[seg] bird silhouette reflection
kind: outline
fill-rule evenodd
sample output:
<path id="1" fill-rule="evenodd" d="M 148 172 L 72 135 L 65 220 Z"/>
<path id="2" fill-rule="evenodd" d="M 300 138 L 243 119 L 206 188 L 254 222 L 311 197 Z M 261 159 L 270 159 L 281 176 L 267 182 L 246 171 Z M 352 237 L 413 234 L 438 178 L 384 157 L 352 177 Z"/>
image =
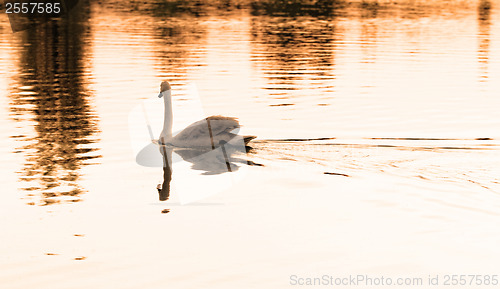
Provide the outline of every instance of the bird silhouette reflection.
<path id="1" fill-rule="evenodd" d="M 160 201 L 165 201 L 169 199 L 170 195 L 170 185 L 172 178 L 172 166 L 173 160 L 180 156 L 181 159 L 192 164 L 191 169 L 202 171 L 202 175 L 216 175 L 226 173 L 235 172 L 239 169 L 241 164 L 248 165 L 262 165 L 240 158 L 252 148 L 243 146 L 236 146 L 221 142 L 218 146 L 213 149 L 207 149 L 178 148 L 166 145 L 160 145 L 159 148 L 163 161 L 163 183 L 157 186 Z"/>

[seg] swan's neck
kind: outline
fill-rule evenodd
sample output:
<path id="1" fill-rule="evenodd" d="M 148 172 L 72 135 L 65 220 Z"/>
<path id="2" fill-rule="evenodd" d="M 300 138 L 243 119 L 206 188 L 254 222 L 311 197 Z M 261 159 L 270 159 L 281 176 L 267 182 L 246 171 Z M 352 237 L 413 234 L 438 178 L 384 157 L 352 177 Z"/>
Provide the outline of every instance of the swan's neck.
<path id="1" fill-rule="evenodd" d="M 167 91 L 162 92 L 164 101 L 164 122 L 163 129 L 160 135 L 160 140 L 163 144 L 164 143 L 168 142 L 172 137 L 172 132 L 173 116 L 172 109 L 171 90 L 167 90 Z"/>

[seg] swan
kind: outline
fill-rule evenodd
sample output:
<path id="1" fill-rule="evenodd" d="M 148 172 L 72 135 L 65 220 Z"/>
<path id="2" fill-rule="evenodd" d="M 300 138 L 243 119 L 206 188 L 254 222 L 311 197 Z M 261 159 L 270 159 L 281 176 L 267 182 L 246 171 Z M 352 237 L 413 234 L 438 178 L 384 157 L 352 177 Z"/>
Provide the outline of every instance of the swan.
<path id="1" fill-rule="evenodd" d="M 221 116 L 211 116 L 193 123 L 172 137 L 172 126 L 173 120 L 172 105 L 171 86 L 167 81 L 163 81 L 160 86 L 160 94 L 157 96 L 164 99 L 164 124 L 159 139 L 159 143 L 165 145 L 171 145 L 175 147 L 192 148 L 214 148 L 227 143 L 232 144 L 243 143 L 247 145 L 249 141 L 257 137 L 255 136 L 239 136 L 232 131 L 239 129 L 240 125 L 237 118 Z"/>

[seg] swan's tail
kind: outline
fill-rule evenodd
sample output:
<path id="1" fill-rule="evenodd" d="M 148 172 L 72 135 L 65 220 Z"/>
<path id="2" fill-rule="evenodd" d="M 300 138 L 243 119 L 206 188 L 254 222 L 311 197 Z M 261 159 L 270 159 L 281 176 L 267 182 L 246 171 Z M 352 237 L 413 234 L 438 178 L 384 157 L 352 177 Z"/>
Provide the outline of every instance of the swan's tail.
<path id="1" fill-rule="evenodd" d="M 246 146 L 251 140 L 252 140 L 256 138 L 256 136 L 243 136 L 243 139 Z"/>

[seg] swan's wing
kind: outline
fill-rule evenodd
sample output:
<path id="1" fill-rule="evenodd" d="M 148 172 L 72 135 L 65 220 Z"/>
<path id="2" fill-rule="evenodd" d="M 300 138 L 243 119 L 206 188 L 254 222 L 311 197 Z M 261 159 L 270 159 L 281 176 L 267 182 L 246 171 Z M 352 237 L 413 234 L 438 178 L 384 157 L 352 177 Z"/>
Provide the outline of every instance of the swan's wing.
<path id="1" fill-rule="evenodd" d="M 237 119 L 233 117 L 215 116 L 211 116 L 196 122 L 190 125 L 183 130 L 175 136 L 175 139 L 182 141 L 194 141 L 197 139 L 210 139 L 210 131 L 213 138 L 218 135 L 227 133 L 235 129 L 240 127 L 239 123 Z"/>
<path id="2" fill-rule="evenodd" d="M 228 133 L 235 129 L 240 128 L 240 125 L 237 119 L 238 118 L 233 117 L 215 116 L 211 116 L 207 118 L 206 119 L 210 126 L 213 135 L 216 135 L 224 133 Z"/>

